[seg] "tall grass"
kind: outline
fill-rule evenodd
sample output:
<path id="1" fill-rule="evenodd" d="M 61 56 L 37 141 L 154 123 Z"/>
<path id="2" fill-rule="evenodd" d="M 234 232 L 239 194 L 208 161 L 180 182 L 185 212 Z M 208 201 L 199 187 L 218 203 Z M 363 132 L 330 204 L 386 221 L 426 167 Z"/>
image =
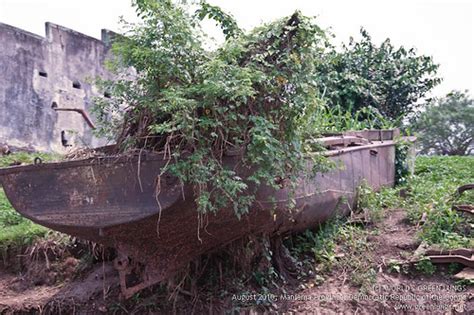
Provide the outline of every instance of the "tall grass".
<path id="1" fill-rule="evenodd" d="M 388 129 L 396 127 L 399 123 L 399 121 L 392 121 L 383 116 L 377 109 L 369 106 L 353 112 L 350 108 L 346 109 L 339 106 L 330 106 L 326 104 L 322 104 L 317 108 L 317 113 L 309 118 L 314 129 L 324 133 L 338 132 L 342 131 L 353 130 L 376 129 Z"/>

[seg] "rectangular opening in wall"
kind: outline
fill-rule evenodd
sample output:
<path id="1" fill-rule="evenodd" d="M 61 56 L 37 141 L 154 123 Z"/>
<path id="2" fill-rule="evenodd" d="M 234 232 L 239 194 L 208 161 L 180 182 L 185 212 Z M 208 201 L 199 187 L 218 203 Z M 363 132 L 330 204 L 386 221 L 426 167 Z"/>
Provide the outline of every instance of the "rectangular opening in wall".
<path id="1" fill-rule="evenodd" d="M 80 89 L 81 87 L 81 86 L 80 82 L 76 80 L 77 81 L 73 81 L 73 85 L 72 83 L 73 88 Z"/>
<path id="2" fill-rule="evenodd" d="M 47 72 L 43 71 L 39 71 L 39 76 L 44 77 L 48 77 L 48 76 Z"/>
<path id="3" fill-rule="evenodd" d="M 108 91 L 104 92 L 104 97 L 107 98 L 111 98 L 111 96 L 110 92 L 106 92 Z"/>

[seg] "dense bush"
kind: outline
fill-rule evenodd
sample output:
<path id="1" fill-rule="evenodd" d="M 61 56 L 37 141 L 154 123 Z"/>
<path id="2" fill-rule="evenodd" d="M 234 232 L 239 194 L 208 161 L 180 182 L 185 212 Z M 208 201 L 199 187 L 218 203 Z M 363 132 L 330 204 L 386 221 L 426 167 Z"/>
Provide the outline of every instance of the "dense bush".
<path id="1" fill-rule="evenodd" d="M 320 81 L 320 88 L 330 106 L 339 106 L 349 110 L 354 113 L 363 108 L 369 106 L 378 110 L 383 116 L 392 120 L 399 120 L 418 109 L 420 105 L 418 101 L 424 97 L 428 91 L 441 82 L 440 78 L 436 77 L 436 72 L 439 66 L 433 62 L 431 57 L 416 54 L 415 49 L 407 49 L 402 46 L 397 48 L 387 39 L 379 46 L 375 45 L 366 30 L 361 29 L 361 41 L 355 41 L 352 37 L 348 45 L 344 45 L 341 51 L 332 50 L 325 57 L 326 61 L 319 68 L 321 72 L 318 77 Z"/>

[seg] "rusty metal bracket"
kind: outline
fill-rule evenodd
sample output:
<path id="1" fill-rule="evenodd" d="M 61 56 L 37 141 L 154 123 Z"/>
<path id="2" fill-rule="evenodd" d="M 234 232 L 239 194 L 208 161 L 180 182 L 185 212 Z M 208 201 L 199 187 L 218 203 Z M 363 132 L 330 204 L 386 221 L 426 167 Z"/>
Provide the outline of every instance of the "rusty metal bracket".
<path id="1" fill-rule="evenodd" d="M 452 206 L 452 209 L 457 211 L 464 212 L 469 214 L 474 215 L 474 207 L 473 205 L 465 204 L 456 204 Z M 456 191 L 456 193 L 458 197 L 462 195 L 465 191 L 474 189 L 474 184 L 467 184 L 459 187 Z"/>
<path id="2" fill-rule="evenodd" d="M 467 185 L 463 185 L 459 187 L 458 186 L 457 193 L 459 195 L 460 195 L 467 190 L 473 190 L 474 188 L 474 184 L 465 184 Z"/>
<path id="3" fill-rule="evenodd" d="M 140 268 L 137 268 L 134 264 L 132 260 L 127 256 L 119 252 L 118 255 L 114 261 L 114 268 L 118 271 L 119 275 L 119 279 L 121 294 L 124 299 L 128 299 L 138 292 L 146 288 L 159 282 L 162 279 L 154 276 L 146 271 L 146 266 L 144 270 L 136 270 Z M 141 282 L 135 283 L 130 285 L 129 280 L 130 277 L 134 277 Z"/>
<path id="4" fill-rule="evenodd" d="M 460 248 L 459 249 L 449 250 L 435 250 L 431 249 L 426 251 L 425 255 L 434 263 L 458 263 L 474 269 L 474 249 Z"/>
<path id="5" fill-rule="evenodd" d="M 54 107 L 52 108 L 56 111 L 71 111 L 80 113 L 86 122 L 92 129 L 96 129 L 95 125 L 94 124 L 90 118 L 87 113 L 84 109 L 76 108 L 62 108 Z"/>
<path id="6" fill-rule="evenodd" d="M 474 249 L 460 248 L 459 249 L 449 250 L 427 250 L 425 254 L 433 263 L 458 263 L 466 266 L 470 268 L 474 268 Z M 465 212 L 474 215 L 474 208 L 472 205 L 463 204 L 459 205 L 453 205 L 452 208 L 453 210 Z M 474 189 L 474 184 L 467 184 L 459 187 L 456 191 L 457 196 L 461 196 L 465 191 Z"/>
<path id="7" fill-rule="evenodd" d="M 462 205 L 453 205 L 452 209 L 458 211 L 465 212 L 469 214 L 474 215 L 474 206 L 465 204 L 460 204 Z"/>

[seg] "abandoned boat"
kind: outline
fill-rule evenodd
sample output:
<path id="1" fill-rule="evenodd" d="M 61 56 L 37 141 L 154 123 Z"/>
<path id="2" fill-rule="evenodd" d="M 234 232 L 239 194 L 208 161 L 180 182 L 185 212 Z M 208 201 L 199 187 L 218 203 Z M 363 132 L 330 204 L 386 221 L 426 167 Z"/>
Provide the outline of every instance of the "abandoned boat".
<path id="1" fill-rule="evenodd" d="M 320 139 L 328 149 L 325 154 L 342 166 L 308 180 L 301 180 L 296 191 L 296 210 L 287 211 L 289 188 L 282 185 L 280 190 L 263 187 L 259 188 L 249 215 L 244 216 L 239 220 L 232 209 L 222 209 L 216 215 L 210 214 L 206 216 L 204 226 L 198 217 L 193 200 L 191 187 L 181 186 L 177 179 L 167 174 L 162 175 L 158 195 L 157 178 L 166 162 L 160 154 L 144 153 L 139 156 L 108 156 L 54 163 L 44 163 L 0 169 L 0 181 L 10 202 L 19 213 L 43 226 L 81 238 L 116 248 L 119 254 L 114 264 L 119 272 L 122 292 L 126 298 L 144 288 L 168 278 L 198 255 L 205 253 L 250 234 L 282 234 L 303 230 L 314 226 L 338 214 L 347 214 L 354 205 L 357 188 L 364 180 L 375 190 L 395 184 L 395 139 L 400 133 L 396 130 L 371 130 L 334 134 Z M 140 281 L 131 281 L 129 275 L 136 273 L 136 264 L 131 261 L 141 264 Z M 233 156 L 229 156 L 227 163 L 232 163 Z"/>

